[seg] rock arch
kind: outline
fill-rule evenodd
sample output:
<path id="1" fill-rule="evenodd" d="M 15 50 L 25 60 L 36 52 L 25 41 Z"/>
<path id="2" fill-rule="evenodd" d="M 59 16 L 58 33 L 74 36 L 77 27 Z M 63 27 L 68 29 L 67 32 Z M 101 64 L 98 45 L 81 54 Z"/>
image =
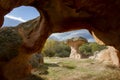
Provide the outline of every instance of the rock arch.
<path id="1" fill-rule="evenodd" d="M 24 54 L 24 56 L 19 57 L 19 59 L 23 58 L 27 61 L 28 58 L 24 58 L 25 55 L 27 56 L 29 53 L 29 55 L 37 51 L 41 51 L 42 48 L 48 36 L 52 33 L 57 32 L 61 32 L 73 30 L 82 29 L 88 29 L 92 34 L 94 36 L 98 43 L 103 44 L 114 46 L 119 52 L 120 48 L 119 42 L 120 38 L 120 21 L 119 23 L 120 15 L 120 1 L 118 0 L 74 0 L 16 0 L 18 1 L 10 0 L 0 0 L 0 27 L 3 23 L 3 19 L 4 20 L 3 16 L 12 10 L 13 8 L 24 5 L 28 6 L 32 6 L 36 8 L 41 14 L 41 18 L 39 18 L 32 20 L 33 22 L 28 26 L 32 26 L 31 25 L 35 28 L 29 29 L 31 28 L 27 28 L 28 30 L 29 31 L 25 32 L 26 28 L 18 28 L 19 33 L 22 38 L 22 43 L 19 49 L 22 53 L 20 54 Z M 2 79 L 5 80 L 15 80 L 15 75 L 11 78 L 7 78 L 9 77 L 4 75 L 4 76 L 0 73 L 1 79 L 5 77 L 8 79 Z M 21 26 L 29 24 L 29 22 L 25 22 L 27 23 L 20 24 Z M 21 72 L 21 74 L 24 68 L 20 68 L 22 69 Z M 28 74 L 30 74 L 30 70 L 29 69 Z M 3 70 L 0 65 L 0 71 L 1 69 Z M 10 60 L 14 62 L 16 60 Z"/>
<path id="2" fill-rule="evenodd" d="M 29 20 L 33 19 L 39 16 L 40 16 L 40 14 L 37 9 L 31 6 L 19 6 L 21 7 L 17 7 L 13 9 L 8 13 L 4 16 L 4 22 L 2 26 L 3 27 L 12 27 L 16 26 L 21 23 L 26 22 Z"/>

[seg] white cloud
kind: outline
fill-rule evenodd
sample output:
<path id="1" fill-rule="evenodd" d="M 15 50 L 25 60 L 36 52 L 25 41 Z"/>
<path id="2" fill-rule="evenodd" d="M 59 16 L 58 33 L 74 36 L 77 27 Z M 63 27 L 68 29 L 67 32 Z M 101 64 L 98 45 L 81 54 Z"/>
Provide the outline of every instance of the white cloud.
<path id="1" fill-rule="evenodd" d="M 6 18 L 8 18 L 16 20 L 23 22 L 26 22 L 26 20 L 25 20 L 20 17 L 16 17 L 12 15 L 5 15 Z"/>

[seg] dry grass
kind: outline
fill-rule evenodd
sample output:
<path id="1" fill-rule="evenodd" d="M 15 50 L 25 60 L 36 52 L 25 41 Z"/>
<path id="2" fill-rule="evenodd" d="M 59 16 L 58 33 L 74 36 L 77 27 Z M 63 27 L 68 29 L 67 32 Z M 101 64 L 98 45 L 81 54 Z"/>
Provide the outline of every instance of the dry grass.
<path id="1" fill-rule="evenodd" d="M 44 75 L 40 75 L 40 76 L 45 78 L 45 80 L 120 80 L 120 69 L 115 67 L 111 65 L 107 65 L 107 66 L 103 64 L 96 61 L 91 60 L 89 59 L 75 60 L 67 58 L 45 58 L 45 66 L 49 67 L 48 68 L 48 74 Z"/>

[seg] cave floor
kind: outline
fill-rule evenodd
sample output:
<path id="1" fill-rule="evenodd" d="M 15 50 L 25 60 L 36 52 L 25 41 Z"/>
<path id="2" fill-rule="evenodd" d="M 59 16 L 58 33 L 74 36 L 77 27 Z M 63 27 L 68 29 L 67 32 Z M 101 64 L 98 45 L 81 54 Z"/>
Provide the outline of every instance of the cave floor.
<path id="1" fill-rule="evenodd" d="M 120 80 L 120 68 L 116 68 L 115 66 L 101 63 L 102 62 L 98 62 L 94 60 L 88 59 L 82 59 L 78 60 L 67 58 L 61 58 L 55 57 L 51 58 L 45 57 L 45 62 L 44 66 L 45 66 L 48 72 L 47 74 L 39 74 L 40 71 L 39 70 L 35 73 L 36 75 L 41 77 L 45 79 L 43 80 Z"/>

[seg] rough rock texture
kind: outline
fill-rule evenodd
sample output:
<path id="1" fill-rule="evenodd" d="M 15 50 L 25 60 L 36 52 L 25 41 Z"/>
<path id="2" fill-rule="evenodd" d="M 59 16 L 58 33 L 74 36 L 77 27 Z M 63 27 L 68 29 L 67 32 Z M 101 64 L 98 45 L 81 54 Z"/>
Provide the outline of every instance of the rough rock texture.
<path id="1" fill-rule="evenodd" d="M 13 59 L 9 61 L 13 63 L 18 63 L 21 58 L 23 58 L 25 60 L 22 64 L 26 62 L 25 66 L 26 66 L 28 57 L 28 54 L 36 52 L 41 50 L 45 42 L 45 41 L 50 34 L 56 32 L 60 32 L 72 30 L 81 29 L 88 29 L 92 34 L 97 41 L 97 42 L 101 44 L 105 44 L 113 46 L 120 51 L 120 47 L 119 43 L 120 37 L 120 0 L 16 0 L 18 1 L 12 0 L 0 0 L 0 24 L 1 26 L 4 20 L 3 18 L 5 14 L 9 13 L 13 8 L 18 7 L 23 5 L 28 6 L 32 6 L 36 8 L 40 13 L 41 14 L 41 18 L 39 19 L 37 19 L 37 23 L 35 24 L 31 23 L 30 24 L 29 26 L 26 25 L 28 28 L 27 29 L 21 28 L 18 29 L 19 33 L 22 38 L 22 43 L 19 49 L 21 53 L 20 54 L 18 58 L 17 56 L 18 61 Z M 13 78 L 16 77 L 10 70 L 9 73 Z M 29 27 L 32 24 L 32 26 L 37 26 L 33 29 L 29 28 Z M 9 68 L 7 67 L 12 64 L 9 63 L 4 68 Z M 0 76 L 2 80 L 3 75 L 2 77 L 0 72 Z M 2 57 L 0 58 L 4 60 L 4 58 Z M 16 70 L 17 72 L 17 68 L 12 70 Z M 21 70 L 21 74 L 24 70 Z M 13 66 L 10 67 L 11 70 Z M 3 61 L 2 64 L 5 64 Z M 26 24 L 23 24 L 20 26 L 24 25 Z M 28 29 L 28 31 L 23 31 L 26 30 L 27 30 Z M 30 23 L 26 23 L 27 24 L 29 24 Z M 22 66 L 21 69 L 23 69 Z M 118 56 L 119 57 L 120 53 Z M 15 66 L 18 64 L 14 65 Z M 14 80 L 16 79 L 11 79 Z M 0 70 L 1 72 L 1 68 Z"/>
<path id="2" fill-rule="evenodd" d="M 18 1 L 10 0 L 0 0 L 0 23 L 1 23 L 0 25 L 2 25 L 3 19 L 3 15 L 4 15 L 11 11 L 13 8 L 18 7 L 22 5 L 31 6 L 35 7 L 42 15 L 40 16 L 44 17 L 46 23 L 52 28 L 51 31 L 54 32 L 61 32 L 71 30 L 80 29 L 84 28 L 89 30 L 100 43 L 102 43 L 115 46 L 116 48 L 120 50 L 120 46 L 116 44 L 119 44 L 120 36 L 119 38 L 120 32 L 119 34 L 120 30 L 119 24 L 120 25 L 119 21 L 120 17 L 119 12 L 120 14 L 120 1 L 118 0 L 16 0 Z M 114 35 L 114 39 L 113 41 L 113 37 Z"/>
<path id="3" fill-rule="evenodd" d="M 39 54 L 33 54 L 33 52 L 38 51 L 40 46 L 42 46 L 39 44 L 43 44 L 41 40 L 41 43 L 35 44 L 36 48 L 32 48 L 33 44 L 37 37 L 41 36 L 40 35 L 36 35 L 39 34 L 38 33 L 40 29 L 37 28 L 39 28 L 38 25 L 37 25 L 40 18 L 39 17 L 35 19 L 27 22 L 27 23 L 23 24 L 25 23 L 19 25 L 16 27 L 5 27 L 0 29 L 0 73 L 1 71 L 0 75 L 0 79 L 3 80 L 32 80 L 32 76 L 31 71 L 33 68 L 37 67 L 39 63 L 37 62 L 35 61 L 37 61 L 38 58 L 39 62 L 42 62 L 43 64 L 43 60 L 42 56 L 38 55 Z M 27 47 L 27 45 L 26 38 L 30 40 L 28 40 L 27 41 L 30 41 L 31 44 L 29 44 L 31 47 Z M 31 41 L 31 36 L 29 35 L 33 35 L 32 38 L 32 40 L 34 37 L 34 41 L 33 40 Z M 36 30 L 37 34 L 36 33 L 32 33 L 32 31 L 33 31 Z M 35 62 L 36 63 L 33 64 L 33 62 Z M 31 45 L 32 43 L 32 46 Z M 41 60 L 40 58 L 41 57 Z M 7 79 L 4 79 L 5 78 Z"/>
<path id="4" fill-rule="evenodd" d="M 120 65 L 119 60 L 118 53 L 119 55 L 118 51 L 119 50 L 117 50 L 113 47 L 111 46 L 107 46 L 107 49 L 105 49 L 99 52 L 95 57 L 95 59 L 101 62 L 107 62 L 112 64 L 118 67 L 119 67 L 119 63 Z"/>
<path id="5" fill-rule="evenodd" d="M 87 41 L 85 38 L 81 37 L 74 37 L 76 38 L 69 39 L 67 40 L 67 44 L 70 46 L 71 50 L 71 52 L 69 57 L 72 58 L 77 59 L 81 59 L 82 57 L 82 56 L 79 51 L 79 47 L 83 44 L 88 42 Z"/>

